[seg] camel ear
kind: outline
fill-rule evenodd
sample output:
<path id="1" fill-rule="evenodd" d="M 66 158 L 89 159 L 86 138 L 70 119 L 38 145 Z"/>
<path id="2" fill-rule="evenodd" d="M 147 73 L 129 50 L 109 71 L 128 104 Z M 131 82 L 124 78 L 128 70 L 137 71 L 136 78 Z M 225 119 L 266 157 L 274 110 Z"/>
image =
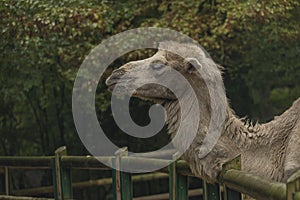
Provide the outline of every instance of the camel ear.
<path id="1" fill-rule="evenodd" d="M 199 69 L 201 70 L 202 68 L 202 64 L 195 58 L 186 58 L 185 61 L 184 67 L 187 72 L 191 73 L 196 70 Z"/>

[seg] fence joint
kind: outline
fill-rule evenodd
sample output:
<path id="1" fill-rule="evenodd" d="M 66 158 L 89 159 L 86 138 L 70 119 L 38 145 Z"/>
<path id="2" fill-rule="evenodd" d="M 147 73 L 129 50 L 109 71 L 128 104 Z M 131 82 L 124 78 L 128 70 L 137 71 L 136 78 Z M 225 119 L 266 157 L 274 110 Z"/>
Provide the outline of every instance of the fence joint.
<path id="1" fill-rule="evenodd" d="M 131 200 L 133 197 L 132 178 L 132 174 L 128 173 L 122 171 L 122 157 L 128 156 L 128 148 L 126 147 L 122 147 L 124 148 L 121 148 L 115 152 L 115 157 L 113 160 L 114 167 L 113 172 L 113 181 L 114 199 L 117 200 Z"/>
<path id="2" fill-rule="evenodd" d="M 299 170 L 293 174 L 287 181 L 287 193 L 286 191 L 287 196 L 287 200 L 300 200 L 300 170 Z"/>
<path id="3" fill-rule="evenodd" d="M 220 178 L 220 182 L 223 183 L 224 193 L 224 199 L 227 200 L 241 200 L 242 198 L 241 193 L 231 189 L 226 186 L 223 182 L 223 176 L 226 172 L 228 170 L 232 169 L 241 170 L 241 155 L 239 155 L 230 161 L 226 163 L 222 166 L 222 172 Z"/>

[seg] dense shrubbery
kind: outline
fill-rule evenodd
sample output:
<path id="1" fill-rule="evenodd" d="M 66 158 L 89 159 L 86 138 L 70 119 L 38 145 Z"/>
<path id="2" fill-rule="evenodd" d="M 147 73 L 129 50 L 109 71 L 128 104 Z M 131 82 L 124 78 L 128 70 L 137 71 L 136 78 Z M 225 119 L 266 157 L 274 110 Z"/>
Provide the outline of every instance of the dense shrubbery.
<path id="1" fill-rule="evenodd" d="M 251 117 L 264 121 L 286 109 L 296 97 L 300 96 L 300 8 L 298 0 L 249 1 L 223 1 L 219 0 L 197 1 L 132 1 L 66 0 L 60 1 L 32 0 L 2 0 L 0 4 L 1 29 L 0 88 L 1 93 L 0 104 L 0 132 L 1 140 L 0 151 L 2 155 L 52 154 L 55 148 L 66 143 L 73 154 L 80 154 L 84 152 L 74 128 L 71 110 L 71 95 L 74 78 L 81 63 L 90 50 L 104 39 L 112 35 L 132 28 L 149 26 L 166 27 L 185 33 L 201 43 L 217 62 L 226 67 L 225 78 L 228 95 L 239 115 L 247 114 Z M 109 109 L 109 96 L 104 85 L 100 83 L 97 98 L 97 106 L 103 126 L 113 134 L 119 131 L 112 124 Z M 142 110 L 146 108 L 144 102 L 134 102 L 141 106 Z M 118 62 L 127 61 L 126 56 Z M 136 117 L 146 113 L 135 113 Z"/>

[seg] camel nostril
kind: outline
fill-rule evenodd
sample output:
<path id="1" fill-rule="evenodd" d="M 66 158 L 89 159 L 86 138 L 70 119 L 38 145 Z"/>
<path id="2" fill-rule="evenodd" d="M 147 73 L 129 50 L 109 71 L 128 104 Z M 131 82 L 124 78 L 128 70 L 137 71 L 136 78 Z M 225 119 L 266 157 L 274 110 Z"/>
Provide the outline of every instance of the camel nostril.
<path id="1" fill-rule="evenodd" d="M 126 71 L 123 69 L 117 69 L 113 71 L 111 75 L 107 78 L 106 83 L 106 85 L 110 86 L 111 85 L 116 84 L 117 81 L 124 75 L 125 75 Z"/>
<path id="2" fill-rule="evenodd" d="M 112 75 L 119 76 L 121 76 L 125 74 L 125 70 L 123 69 L 117 69 L 113 71 Z"/>
<path id="3" fill-rule="evenodd" d="M 114 80 L 118 79 L 125 74 L 125 71 L 122 69 L 116 69 L 118 70 L 114 70 L 108 79 L 109 80 Z"/>

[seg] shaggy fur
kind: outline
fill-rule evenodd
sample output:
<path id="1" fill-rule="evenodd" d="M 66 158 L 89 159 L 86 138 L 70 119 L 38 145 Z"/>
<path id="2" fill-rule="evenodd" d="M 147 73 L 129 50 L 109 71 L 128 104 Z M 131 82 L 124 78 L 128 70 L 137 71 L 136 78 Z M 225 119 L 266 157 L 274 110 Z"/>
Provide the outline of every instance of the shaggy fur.
<path id="1" fill-rule="evenodd" d="M 246 120 L 237 118 L 231 109 L 225 96 L 221 92 L 224 88 L 222 77 L 221 67 L 215 63 L 201 47 L 193 44 L 181 44 L 173 42 L 166 42 L 161 44 L 157 53 L 153 56 L 147 59 L 128 63 L 113 72 L 106 82 L 111 91 L 120 77 L 125 74 L 133 78 L 125 82 L 123 86 L 129 88 L 137 82 L 148 79 L 148 70 L 152 70 L 150 63 L 160 62 L 176 69 L 187 79 L 193 88 L 197 96 L 200 110 L 201 110 L 201 120 L 190 124 L 199 123 L 197 135 L 190 147 L 183 155 L 184 159 L 189 163 L 191 169 L 195 175 L 206 178 L 209 181 L 216 181 L 224 163 L 229 161 L 239 154 L 242 156 L 242 169 L 270 180 L 285 182 L 291 174 L 300 168 L 300 102 L 300 98 L 294 102 L 292 106 L 280 116 L 276 117 L 273 121 L 265 124 L 253 124 Z M 165 88 L 157 85 L 148 85 L 137 90 L 135 96 L 145 99 L 149 99 L 161 104 L 165 107 L 167 114 L 168 132 L 173 137 L 178 128 L 181 116 L 178 101 L 172 93 Z M 211 109 L 212 105 L 216 108 L 226 108 L 226 119 L 223 132 L 217 143 L 209 154 L 203 158 L 199 158 L 199 148 L 203 143 L 203 139 L 207 133 L 209 123 L 211 116 Z M 189 68 L 190 63 L 185 60 L 194 59 L 201 64 L 201 76 L 197 70 Z M 175 141 L 174 146 L 179 149 L 184 145 L 185 138 L 190 136 L 186 133 L 181 137 L 181 141 Z M 191 94 L 185 93 L 180 98 L 188 105 L 195 103 L 189 96 Z M 209 98 L 208 87 L 213 88 L 218 95 L 218 100 L 213 100 Z M 172 53 L 180 51 L 181 57 Z M 186 111 L 184 115 L 188 115 L 190 111 Z M 176 84 L 176 80 L 169 80 Z M 167 71 L 163 71 L 160 73 L 167 73 Z"/>

